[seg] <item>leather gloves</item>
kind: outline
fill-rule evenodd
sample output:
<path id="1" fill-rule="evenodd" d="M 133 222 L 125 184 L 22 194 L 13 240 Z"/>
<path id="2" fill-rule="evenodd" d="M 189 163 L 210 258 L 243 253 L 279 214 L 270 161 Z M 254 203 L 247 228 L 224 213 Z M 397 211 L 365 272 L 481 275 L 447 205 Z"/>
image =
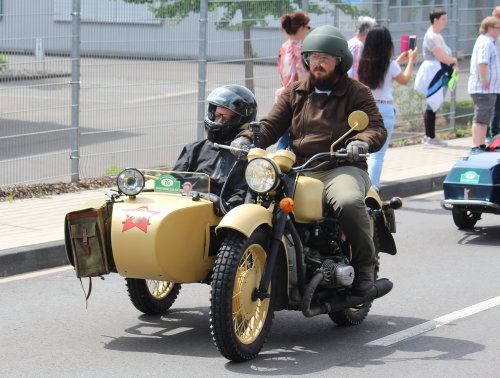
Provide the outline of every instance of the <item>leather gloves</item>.
<path id="1" fill-rule="evenodd" d="M 230 146 L 236 148 L 246 150 L 251 146 L 252 142 L 248 137 L 244 136 L 240 136 L 235 139 L 231 142 Z M 231 149 L 231 153 L 236 156 L 238 157 L 242 156 L 242 151 L 236 150 Z"/>
<path id="2" fill-rule="evenodd" d="M 355 161 L 362 161 L 366 159 L 366 156 L 359 156 L 362 155 L 367 154 L 369 151 L 369 147 L 368 143 L 365 142 L 360 140 L 353 140 L 346 146 L 347 156 L 348 160 Z"/>

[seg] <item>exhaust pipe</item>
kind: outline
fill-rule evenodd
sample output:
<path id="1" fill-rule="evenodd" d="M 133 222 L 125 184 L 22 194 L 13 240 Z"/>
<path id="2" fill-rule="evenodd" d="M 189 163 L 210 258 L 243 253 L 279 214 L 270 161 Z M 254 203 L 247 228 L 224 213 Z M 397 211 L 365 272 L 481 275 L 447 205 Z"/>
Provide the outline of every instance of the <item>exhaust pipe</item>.
<path id="1" fill-rule="evenodd" d="M 366 295 L 362 297 L 350 296 L 342 296 L 336 295 L 330 298 L 316 306 L 311 307 L 311 303 L 314 292 L 319 283 L 322 281 L 323 277 L 322 273 L 318 273 L 311 281 L 305 291 L 302 303 L 302 313 L 307 317 L 312 317 L 318 315 L 342 310 L 353 307 L 372 301 L 385 295 L 391 291 L 393 287 L 393 283 L 389 280 L 385 278 L 375 281 L 373 287 L 368 291 Z"/>

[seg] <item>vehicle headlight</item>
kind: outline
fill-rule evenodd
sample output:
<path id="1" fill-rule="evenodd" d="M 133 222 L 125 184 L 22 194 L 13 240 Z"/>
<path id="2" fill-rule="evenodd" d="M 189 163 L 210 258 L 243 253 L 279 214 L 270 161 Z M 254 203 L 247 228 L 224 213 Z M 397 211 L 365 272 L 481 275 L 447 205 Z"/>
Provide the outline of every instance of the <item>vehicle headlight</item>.
<path id="1" fill-rule="evenodd" d="M 143 174 L 138 170 L 134 168 L 127 168 L 118 175 L 117 180 L 117 184 L 119 191 L 126 195 L 131 196 L 135 196 L 140 193 L 143 189 L 145 184 L 145 180 Z"/>
<path id="2" fill-rule="evenodd" d="M 252 191 L 261 194 L 268 192 L 276 188 L 279 182 L 279 168 L 272 160 L 265 158 L 255 158 L 248 163 L 245 172 L 245 177 L 247 184 Z"/>

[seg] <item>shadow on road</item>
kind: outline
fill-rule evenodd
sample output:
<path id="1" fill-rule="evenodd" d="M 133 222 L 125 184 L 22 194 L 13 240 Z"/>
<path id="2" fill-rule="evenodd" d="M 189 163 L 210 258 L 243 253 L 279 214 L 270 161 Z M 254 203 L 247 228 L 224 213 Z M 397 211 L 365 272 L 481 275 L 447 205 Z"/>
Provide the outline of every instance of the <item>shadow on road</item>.
<path id="1" fill-rule="evenodd" d="M 254 360 L 243 363 L 226 362 L 226 369 L 235 373 L 251 375 L 284 375 L 289 376 L 319 373 L 335 367 L 362 368 L 368 366 L 388 364 L 411 360 L 468 360 L 467 356 L 482 351 L 485 346 L 466 340 L 429 336 L 424 334 L 408 341 L 403 341 L 387 347 L 377 346 L 364 346 L 368 342 L 425 322 L 427 319 L 382 316 L 372 315 L 361 325 L 354 327 L 338 327 L 326 316 L 320 316 L 309 319 L 304 317 L 300 313 L 283 311 L 276 314 L 271 333 L 259 356 Z M 115 338 L 105 344 L 105 348 L 113 350 L 212 358 L 221 357 L 213 343 L 209 330 L 208 307 L 173 310 L 163 316 L 141 316 L 137 325 L 126 330 L 129 336 Z"/>

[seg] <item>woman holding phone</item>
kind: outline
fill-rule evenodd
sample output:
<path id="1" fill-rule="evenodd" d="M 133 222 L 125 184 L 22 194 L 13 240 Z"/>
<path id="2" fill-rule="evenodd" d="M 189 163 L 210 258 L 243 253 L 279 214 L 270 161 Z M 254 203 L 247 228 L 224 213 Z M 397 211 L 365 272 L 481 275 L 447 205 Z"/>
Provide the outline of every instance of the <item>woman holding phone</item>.
<path id="1" fill-rule="evenodd" d="M 388 29 L 383 26 L 372 28 L 372 30 L 367 35 L 364 48 L 361 57 L 358 70 L 359 80 L 370 88 L 380 113 L 382 115 L 387 132 L 387 139 L 383 147 L 377 152 L 370 154 L 369 167 L 368 171 L 373 187 L 379 190 L 379 184 L 384 159 L 393 131 L 396 111 L 393 102 L 393 81 L 405 85 L 410 81 L 414 63 L 416 59 L 418 52 L 417 48 L 403 52 L 396 60 L 392 59 L 394 52 L 394 47 L 391 35 Z M 400 64 L 408 60 L 408 63 L 404 71 L 400 68 Z"/>
<path id="2" fill-rule="evenodd" d="M 441 9 L 433 9 L 429 15 L 431 25 L 425 34 L 422 47 L 423 51 L 424 61 L 418 70 L 415 82 L 415 89 L 426 96 L 427 103 L 424 115 L 425 136 L 422 142 L 427 145 L 442 147 L 446 147 L 447 143 L 443 142 L 435 136 L 435 127 L 436 113 L 443 102 L 447 87 L 445 77 L 451 75 L 454 66 L 458 72 L 457 59 L 451 56 L 451 49 L 445 42 L 441 32 L 447 26 L 447 15 L 445 11 Z M 434 84 L 434 88 L 431 92 L 430 83 L 442 82 L 438 89 Z"/>

